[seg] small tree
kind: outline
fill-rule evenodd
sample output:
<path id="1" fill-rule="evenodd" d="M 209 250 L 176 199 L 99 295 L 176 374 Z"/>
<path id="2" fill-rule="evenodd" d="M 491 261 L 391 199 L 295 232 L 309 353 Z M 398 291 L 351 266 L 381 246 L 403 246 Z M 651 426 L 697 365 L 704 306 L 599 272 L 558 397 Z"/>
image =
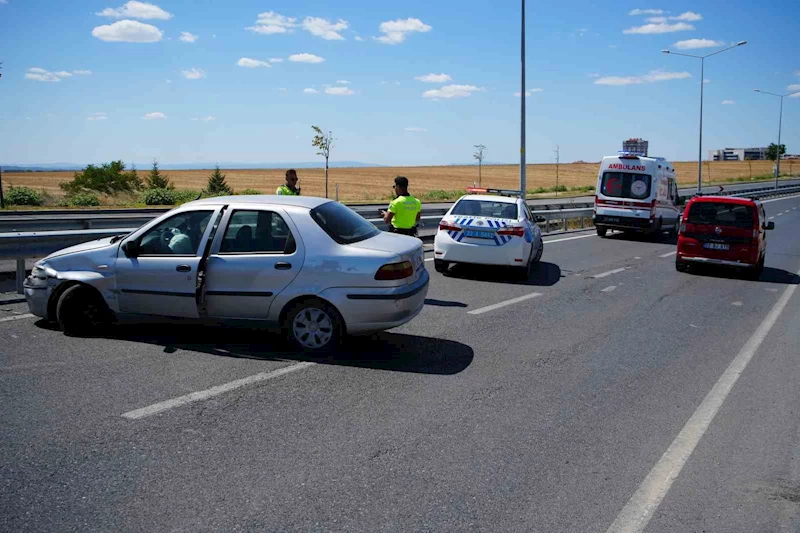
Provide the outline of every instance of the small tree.
<path id="1" fill-rule="evenodd" d="M 771 160 L 775 161 L 777 159 L 778 147 L 775 143 L 771 143 L 768 147 L 766 151 L 766 155 L 765 156 L 767 160 Z M 786 152 L 786 148 L 785 144 L 780 144 L 780 155 L 784 155 Z"/>
<path id="2" fill-rule="evenodd" d="M 148 189 L 171 189 L 173 187 L 169 180 L 167 175 L 160 173 L 156 159 L 154 159 L 152 168 L 146 179 L 146 185 Z"/>
<path id="3" fill-rule="evenodd" d="M 216 164 L 215 169 L 208 179 L 206 190 L 205 193 L 212 195 L 219 195 L 221 194 L 232 195 L 234 190 L 226 183 L 225 175 L 221 173 L 219 166 Z"/>
<path id="4" fill-rule="evenodd" d="M 60 184 L 61 189 L 70 195 L 91 191 L 110 195 L 122 192 L 131 192 L 141 188 L 141 182 L 134 170 L 126 172 L 124 163 L 120 160 L 98 166 L 90 164 L 81 172 L 74 172 L 73 181 Z"/>
<path id="5" fill-rule="evenodd" d="M 332 132 L 328 131 L 326 134 L 320 127 L 311 125 L 315 135 L 312 141 L 312 146 L 319 150 L 317 154 L 323 156 L 325 159 L 325 197 L 328 198 L 328 180 L 329 158 L 331 150 L 334 146 Z"/>
<path id="6" fill-rule="evenodd" d="M 484 160 L 486 147 L 481 144 L 477 145 L 473 145 L 476 151 L 475 152 L 472 157 L 478 161 L 479 171 L 479 177 L 478 186 L 481 187 L 482 175 L 482 161 Z"/>

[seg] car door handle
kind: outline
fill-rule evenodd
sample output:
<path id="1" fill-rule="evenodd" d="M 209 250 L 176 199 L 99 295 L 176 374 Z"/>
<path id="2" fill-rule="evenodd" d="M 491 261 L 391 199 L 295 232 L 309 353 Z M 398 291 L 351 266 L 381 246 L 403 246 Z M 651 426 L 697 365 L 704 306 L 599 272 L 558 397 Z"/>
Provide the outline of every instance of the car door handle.
<path id="1" fill-rule="evenodd" d="M 175 269 L 179 272 L 189 272 L 191 271 L 191 267 L 188 265 L 178 265 Z"/>
<path id="2" fill-rule="evenodd" d="M 288 270 L 292 268 L 292 267 L 291 263 L 285 262 L 279 262 L 277 263 L 276 263 L 274 268 L 278 270 Z"/>

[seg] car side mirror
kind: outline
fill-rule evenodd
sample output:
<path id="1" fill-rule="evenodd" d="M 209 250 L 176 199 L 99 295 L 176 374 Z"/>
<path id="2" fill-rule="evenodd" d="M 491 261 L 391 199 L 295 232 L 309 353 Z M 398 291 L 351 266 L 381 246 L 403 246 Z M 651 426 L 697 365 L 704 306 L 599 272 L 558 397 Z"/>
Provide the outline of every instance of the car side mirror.
<path id="1" fill-rule="evenodd" d="M 775 223 L 773 222 L 769 222 L 765 225 L 765 229 L 768 230 L 773 230 L 775 227 Z"/>
<path id="2" fill-rule="evenodd" d="M 140 247 L 138 242 L 134 240 L 126 242 L 122 245 L 122 249 L 126 256 L 126 257 L 133 258 L 137 257 L 141 253 Z"/>

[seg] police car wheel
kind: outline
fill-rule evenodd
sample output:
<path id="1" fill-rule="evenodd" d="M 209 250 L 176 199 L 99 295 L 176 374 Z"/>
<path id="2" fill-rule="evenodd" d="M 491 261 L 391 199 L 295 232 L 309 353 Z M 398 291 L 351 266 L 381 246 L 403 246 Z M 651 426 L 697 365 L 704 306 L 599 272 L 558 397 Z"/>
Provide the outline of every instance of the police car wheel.
<path id="1" fill-rule="evenodd" d="M 543 254 L 543 247 L 544 243 L 542 239 L 540 237 L 539 242 L 539 244 L 537 252 L 533 260 L 534 263 L 539 263 Z"/>
<path id="2" fill-rule="evenodd" d="M 596 226 L 597 235 L 601 237 L 605 237 L 607 233 L 607 228 L 598 226 L 597 228 Z"/>
<path id="3" fill-rule="evenodd" d="M 445 273 L 448 271 L 449 267 L 449 263 L 445 261 L 438 259 L 434 259 L 434 267 L 436 271 L 437 272 L 441 273 Z"/>

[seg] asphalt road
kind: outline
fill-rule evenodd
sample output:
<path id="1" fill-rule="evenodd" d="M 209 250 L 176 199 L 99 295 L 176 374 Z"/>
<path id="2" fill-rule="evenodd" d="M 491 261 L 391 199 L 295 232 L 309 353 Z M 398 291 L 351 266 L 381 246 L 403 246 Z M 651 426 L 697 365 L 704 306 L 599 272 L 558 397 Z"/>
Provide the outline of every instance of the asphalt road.
<path id="1" fill-rule="evenodd" d="M 686 275 L 674 271 L 674 243 L 614 235 L 604 240 L 589 233 L 548 237 L 541 267 L 527 283 L 511 281 L 506 271 L 459 268 L 446 277 L 433 272 L 426 308 L 414 321 L 393 331 L 350 341 L 334 356 L 316 359 L 282 351 L 274 335 L 259 331 L 183 324 L 118 325 L 99 338 L 71 339 L 29 316 L 22 303 L 0 307 L 0 531 L 319 531 L 764 532 L 800 530 L 800 398 L 796 393 L 800 375 L 800 295 L 794 291 L 800 281 L 800 196 L 764 203 L 777 228 L 769 234 L 766 270 L 758 283 L 715 269 Z M 253 383 L 136 419 L 139 409 L 253 376 Z"/>

